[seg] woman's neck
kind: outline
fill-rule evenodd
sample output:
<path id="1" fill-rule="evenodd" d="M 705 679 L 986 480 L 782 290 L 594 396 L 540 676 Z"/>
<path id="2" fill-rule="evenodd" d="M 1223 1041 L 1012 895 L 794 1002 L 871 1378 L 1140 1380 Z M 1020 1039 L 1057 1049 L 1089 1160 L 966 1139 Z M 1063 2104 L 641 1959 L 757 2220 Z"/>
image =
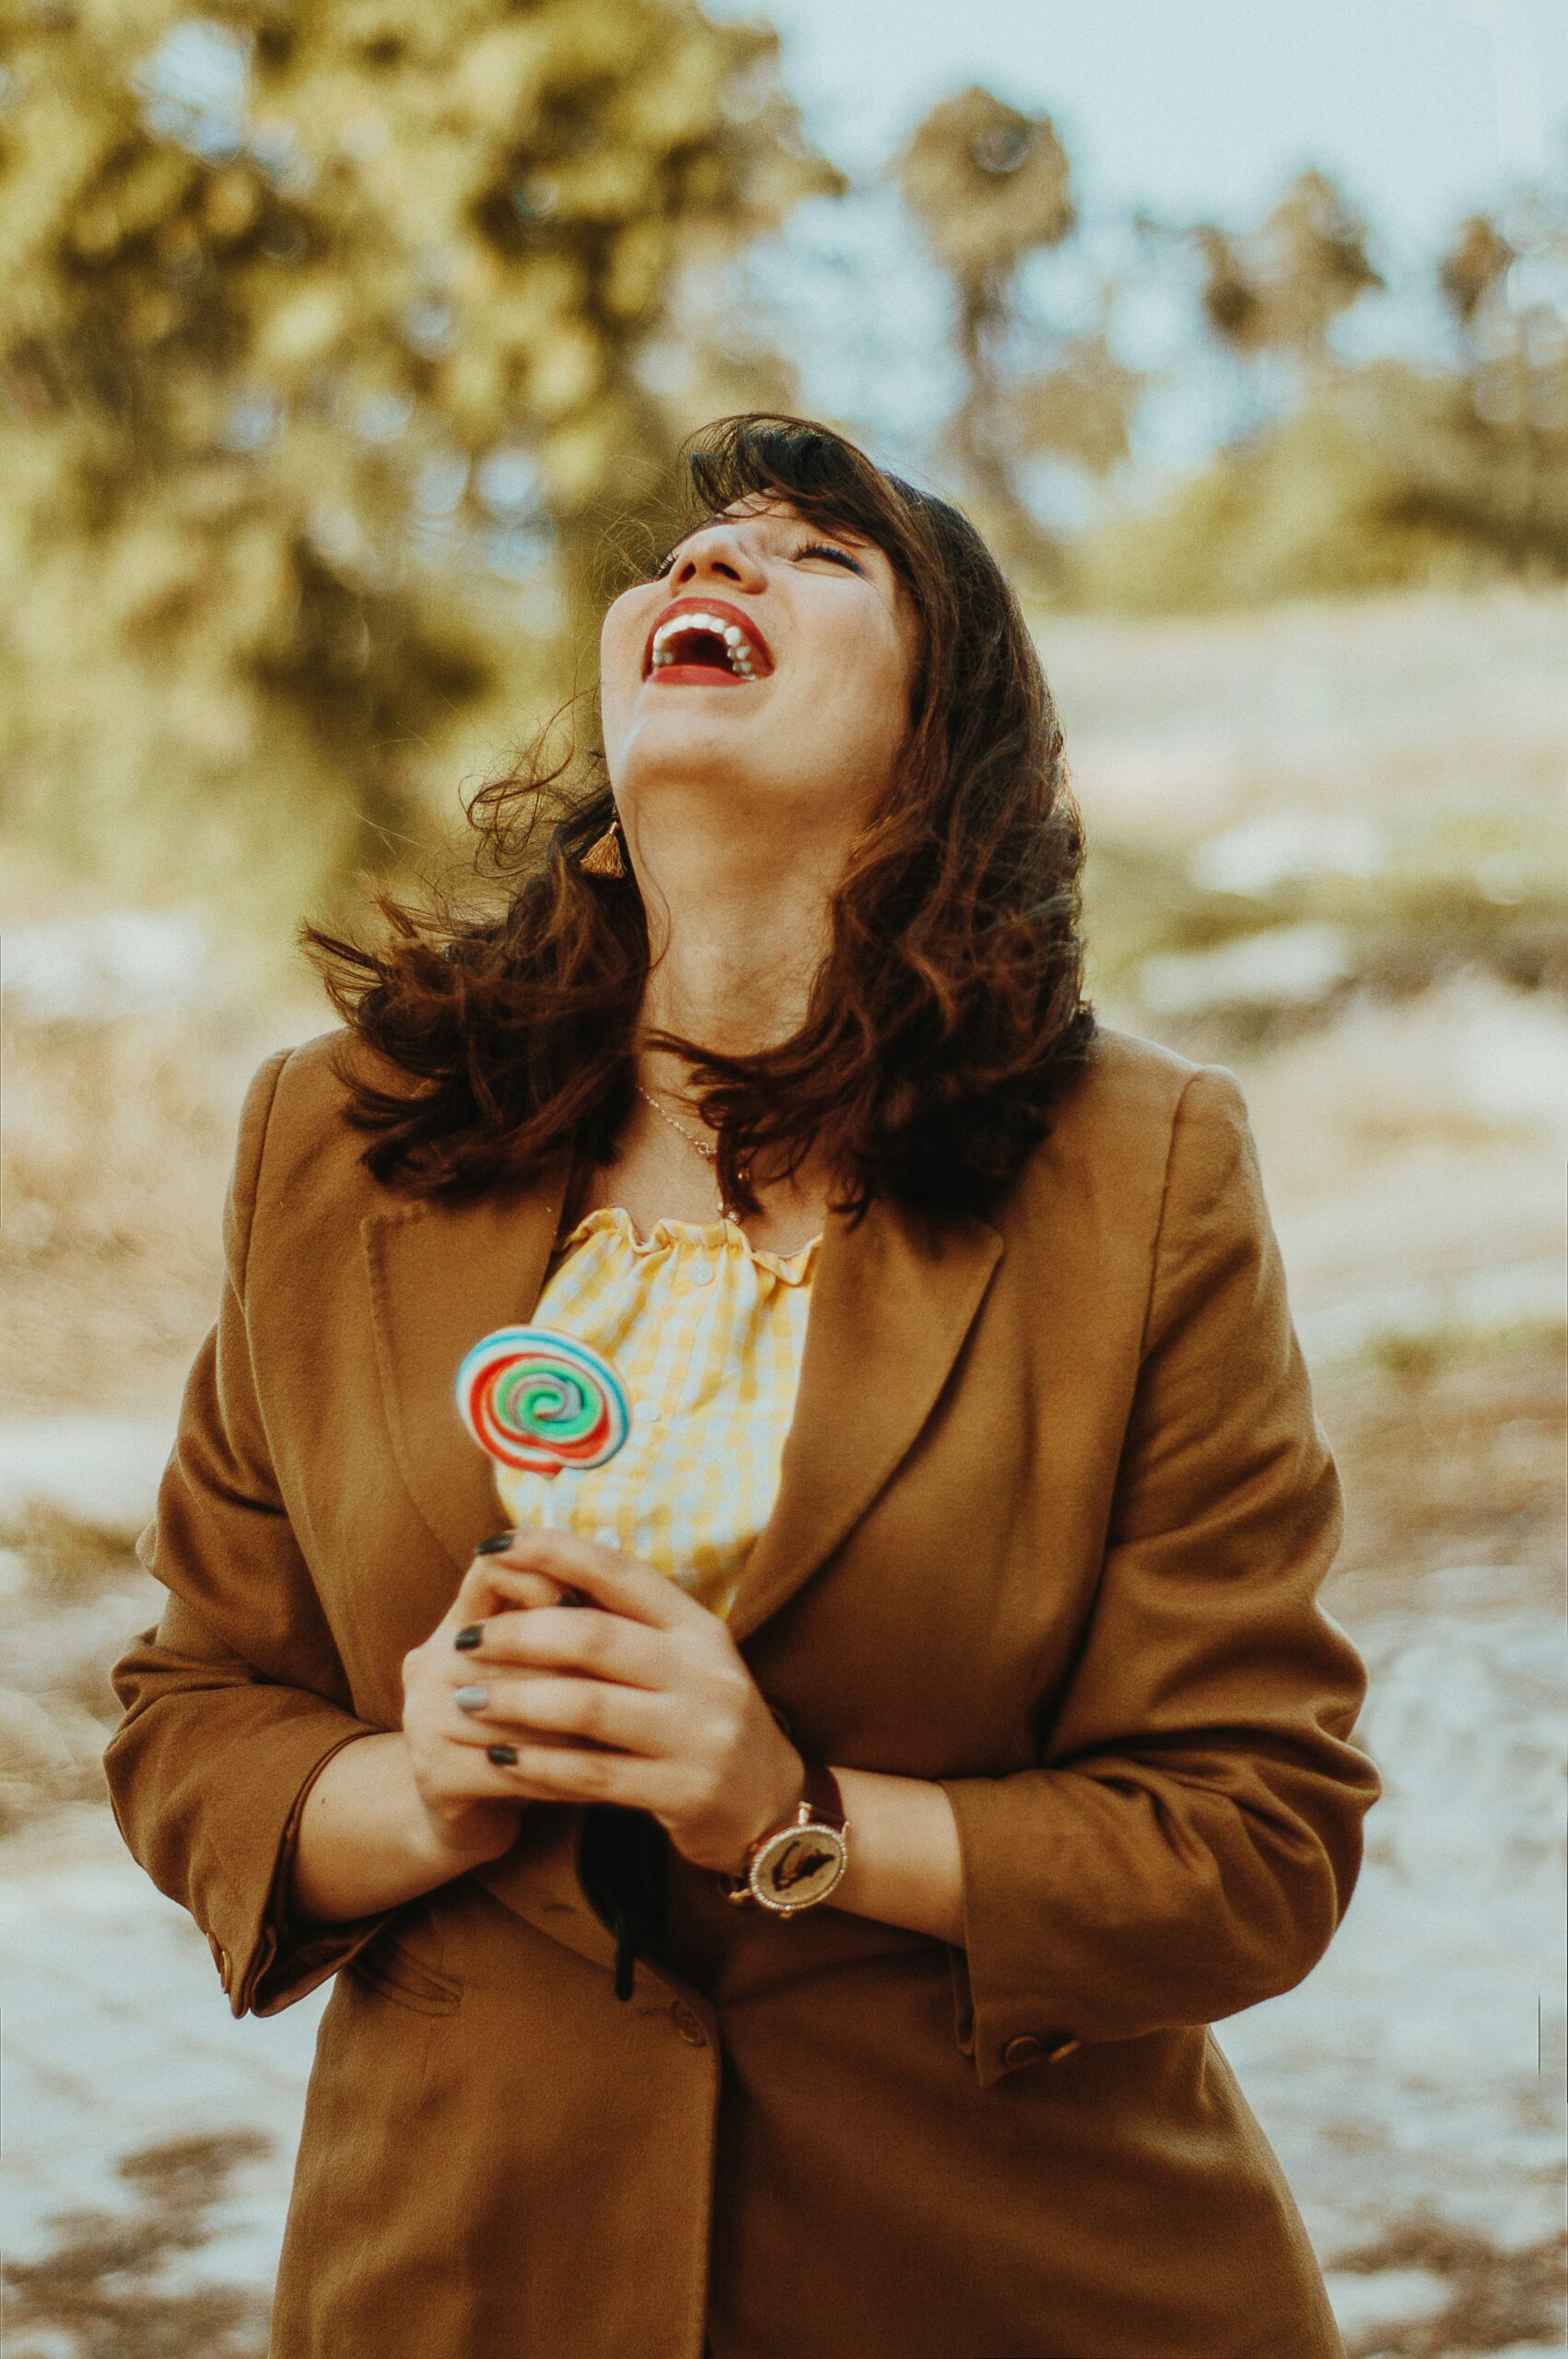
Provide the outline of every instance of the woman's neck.
<path id="1" fill-rule="evenodd" d="M 648 916 L 651 966 L 640 1010 L 643 1032 L 665 1031 L 723 1053 L 752 1055 L 789 1038 L 802 1024 L 817 967 L 829 940 L 831 891 L 848 845 L 813 841 L 813 863 L 802 863 L 799 837 L 786 848 L 762 827 L 717 834 L 708 811 L 690 832 L 629 822 L 625 830 Z M 594 1173 L 581 1210 L 602 1203 L 624 1203 L 645 1235 L 659 1216 L 713 1219 L 714 1177 L 670 1127 L 700 1124 L 699 1113 L 684 1097 L 689 1077 L 680 1059 L 655 1051 L 642 1059 L 638 1086 L 654 1092 L 655 1106 L 633 1106 L 610 1168 Z M 831 1177 L 813 1151 L 787 1180 L 752 1177 L 760 1207 L 744 1224 L 755 1245 L 791 1252 L 823 1227 Z"/>
<path id="2" fill-rule="evenodd" d="M 641 1010 L 644 1030 L 665 1030 L 731 1054 L 753 1054 L 789 1038 L 803 1021 L 815 973 L 829 939 L 831 882 L 838 863 L 802 863 L 797 844 L 788 859 L 761 833 L 750 840 L 715 840 L 710 833 L 683 840 L 634 839 L 634 857 L 648 912 L 651 965 Z"/>

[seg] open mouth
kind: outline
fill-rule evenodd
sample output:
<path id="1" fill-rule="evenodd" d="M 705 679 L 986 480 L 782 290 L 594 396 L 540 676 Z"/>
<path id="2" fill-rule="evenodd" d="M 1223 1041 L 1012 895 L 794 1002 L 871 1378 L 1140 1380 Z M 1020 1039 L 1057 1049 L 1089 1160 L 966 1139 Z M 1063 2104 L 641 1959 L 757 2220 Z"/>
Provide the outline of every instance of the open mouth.
<path id="1" fill-rule="evenodd" d="M 644 677 L 667 686 L 741 686 L 765 677 L 773 668 L 770 651 L 757 627 L 727 601 L 693 598 L 671 606 L 650 633 L 645 652 Z"/>

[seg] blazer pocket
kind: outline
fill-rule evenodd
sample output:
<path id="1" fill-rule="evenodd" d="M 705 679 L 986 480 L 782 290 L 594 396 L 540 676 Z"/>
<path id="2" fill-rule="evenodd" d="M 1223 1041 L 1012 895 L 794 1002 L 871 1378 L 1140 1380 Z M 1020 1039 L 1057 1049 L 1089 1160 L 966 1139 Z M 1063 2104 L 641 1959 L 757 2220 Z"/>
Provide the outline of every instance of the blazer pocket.
<path id="1" fill-rule="evenodd" d="M 427 1963 L 389 1926 L 348 1961 L 344 1970 L 385 1999 L 423 2014 L 442 2015 L 455 2012 L 462 2004 L 462 1985 Z"/>

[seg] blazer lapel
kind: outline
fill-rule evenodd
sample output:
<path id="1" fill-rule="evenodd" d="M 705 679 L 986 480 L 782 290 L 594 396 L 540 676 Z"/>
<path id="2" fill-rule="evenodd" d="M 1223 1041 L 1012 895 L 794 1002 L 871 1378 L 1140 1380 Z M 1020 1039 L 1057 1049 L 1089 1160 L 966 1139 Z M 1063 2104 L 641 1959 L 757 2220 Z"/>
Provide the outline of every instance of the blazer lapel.
<path id="1" fill-rule="evenodd" d="M 383 1402 L 400 1472 L 423 1520 L 458 1567 L 465 1569 L 477 1542 L 498 1528 L 501 1519 L 492 1463 L 470 1438 L 456 1407 L 454 1386 L 458 1367 L 469 1348 L 490 1330 L 529 1319 L 541 1290 L 564 1205 L 570 1168 L 570 1156 L 563 1153 L 532 1186 L 505 1198 L 486 1198 L 461 1206 L 419 1201 L 369 1215 L 361 1225 Z"/>
<path id="2" fill-rule="evenodd" d="M 866 1512 L 926 1425 L 960 1353 L 1004 1247 L 999 1232 L 975 1217 L 951 1222 L 934 1238 L 888 1203 L 875 1203 L 857 1229 L 830 1215 L 817 1264 L 795 1413 L 783 1454 L 780 1486 L 773 1511 L 748 1559 L 727 1623 L 733 1638 L 743 1640 L 791 1597 Z"/>

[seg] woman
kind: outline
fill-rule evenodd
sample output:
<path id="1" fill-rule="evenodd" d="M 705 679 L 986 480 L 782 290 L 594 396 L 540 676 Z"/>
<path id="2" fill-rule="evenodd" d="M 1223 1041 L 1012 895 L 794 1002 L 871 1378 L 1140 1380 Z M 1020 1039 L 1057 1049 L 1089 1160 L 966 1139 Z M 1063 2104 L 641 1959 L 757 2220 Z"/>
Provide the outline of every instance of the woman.
<path id="1" fill-rule="evenodd" d="M 1081 993 L 1078 833 L 1052 702 L 1007 585 L 969 524 L 820 428 L 757 417 L 711 429 L 691 457 L 692 527 L 604 618 L 600 771 L 496 921 L 398 925 L 382 951 L 317 938 L 348 1027 L 264 1065 L 247 1101 L 227 1221 L 228 1280 L 143 1552 L 170 1601 L 117 1670 L 126 1716 L 108 1755 L 117 1814 L 135 1855 L 205 1930 L 234 2012 L 274 2013 L 331 1974 L 279 2278 L 273 2352 L 289 2359 L 1323 2359 L 1341 2349 L 1301 2219 L 1207 2025 L 1294 1984 L 1321 1954 L 1351 1897 L 1376 1772 L 1352 1743 L 1363 1667 L 1315 1600 L 1340 1532 L 1340 1493 L 1296 1344 L 1241 1094 L 1231 1074 L 1095 1025 Z M 453 1371 L 481 1334 L 529 1317 L 612 1353 L 633 1397 L 633 1438 L 598 1472 L 511 1483 L 509 1528 L 453 1406 Z M 517 861 L 508 816 L 523 778 L 485 806 L 502 865 Z"/>

